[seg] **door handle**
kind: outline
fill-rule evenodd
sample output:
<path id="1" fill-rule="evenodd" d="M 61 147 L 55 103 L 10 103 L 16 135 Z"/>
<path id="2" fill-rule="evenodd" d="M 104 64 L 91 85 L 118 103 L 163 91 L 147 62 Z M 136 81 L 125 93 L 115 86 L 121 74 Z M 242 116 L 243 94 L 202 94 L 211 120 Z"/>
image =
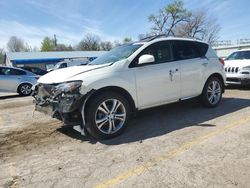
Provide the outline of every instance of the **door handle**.
<path id="1" fill-rule="evenodd" d="M 175 73 L 179 71 L 180 70 L 176 68 L 174 71 L 172 70 L 169 71 L 169 73 L 171 81 L 173 81 L 173 77 Z"/>
<path id="2" fill-rule="evenodd" d="M 175 69 L 174 71 L 172 70 L 169 71 L 170 74 L 173 74 L 179 71 L 179 69 Z"/>

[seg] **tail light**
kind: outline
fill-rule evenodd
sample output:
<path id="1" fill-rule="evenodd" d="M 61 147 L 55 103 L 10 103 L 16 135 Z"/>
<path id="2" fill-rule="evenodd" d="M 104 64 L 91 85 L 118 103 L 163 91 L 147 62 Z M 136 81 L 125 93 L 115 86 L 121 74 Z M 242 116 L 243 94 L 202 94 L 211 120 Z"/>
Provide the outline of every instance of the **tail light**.
<path id="1" fill-rule="evenodd" d="M 224 60 L 221 58 L 219 58 L 220 63 L 224 66 L 225 64 Z"/>

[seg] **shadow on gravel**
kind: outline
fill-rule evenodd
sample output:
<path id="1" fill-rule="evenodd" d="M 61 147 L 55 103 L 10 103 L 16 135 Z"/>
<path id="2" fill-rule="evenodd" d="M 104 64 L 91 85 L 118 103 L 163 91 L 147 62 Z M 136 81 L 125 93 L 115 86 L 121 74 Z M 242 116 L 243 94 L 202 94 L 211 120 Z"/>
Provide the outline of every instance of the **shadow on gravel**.
<path id="1" fill-rule="evenodd" d="M 3 99 L 9 99 L 20 98 L 24 98 L 28 96 L 21 96 L 17 94 L 15 95 L 10 95 L 4 96 L 0 96 L 0 100 Z"/>
<path id="2" fill-rule="evenodd" d="M 132 119 L 127 128 L 123 134 L 113 139 L 107 140 L 96 140 L 89 137 L 82 136 L 71 128 L 67 128 L 63 131 L 58 130 L 64 134 L 73 138 L 92 143 L 100 142 L 107 145 L 115 145 L 133 142 L 139 142 L 146 139 L 163 135 L 186 127 L 195 126 L 200 126 L 206 128 L 213 127 L 217 125 L 204 124 L 203 122 L 205 122 L 221 116 L 229 114 L 250 106 L 250 100 L 246 99 L 230 98 L 224 98 L 221 103 L 217 108 L 208 108 L 201 106 L 197 100 L 190 100 L 179 103 L 172 104 L 159 107 L 139 112 L 136 117 Z"/>
<path id="3" fill-rule="evenodd" d="M 93 144 L 97 143 L 97 140 L 89 135 L 85 136 L 81 135 L 80 133 L 75 130 L 74 130 L 72 126 L 63 126 L 59 128 L 56 130 L 63 134 L 70 137 L 75 139 L 80 140 L 83 142 L 86 141 Z"/>
<path id="4" fill-rule="evenodd" d="M 225 87 L 227 88 L 225 89 L 238 90 L 242 90 L 247 91 L 245 90 L 250 90 L 250 85 L 246 86 L 236 85 L 229 85 Z"/>

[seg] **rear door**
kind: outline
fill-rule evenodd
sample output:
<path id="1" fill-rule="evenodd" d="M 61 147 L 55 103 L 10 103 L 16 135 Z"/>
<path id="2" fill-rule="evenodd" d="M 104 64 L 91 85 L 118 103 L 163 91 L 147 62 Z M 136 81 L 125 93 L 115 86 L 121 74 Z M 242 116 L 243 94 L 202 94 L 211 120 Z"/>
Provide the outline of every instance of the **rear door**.
<path id="1" fill-rule="evenodd" d="M 207 44 L 191 41 L 187 41 L 178 40 L 174 41 L 174 55 L 176 60 L 180 63 L 181 81 L 181 98 L 187 98 L 199 95 L 201 93 L 204 86 L 205 80 L 204 82 L 205 77 L 204 72 L 205 74 L 207 67 L 208 69 L 208 60 L 205 56 L 208 46 Z"/>

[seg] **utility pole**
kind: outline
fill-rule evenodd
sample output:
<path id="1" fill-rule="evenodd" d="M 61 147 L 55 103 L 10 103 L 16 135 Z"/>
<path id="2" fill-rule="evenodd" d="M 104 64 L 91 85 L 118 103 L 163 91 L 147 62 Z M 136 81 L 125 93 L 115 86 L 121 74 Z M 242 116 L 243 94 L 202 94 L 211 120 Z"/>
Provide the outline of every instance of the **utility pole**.
<path id="1" fill-rule="evenodd" d="M 57 41 L 56 34 L 54 34 L 54 42 L 55 50 L 57 50 Z"/>

